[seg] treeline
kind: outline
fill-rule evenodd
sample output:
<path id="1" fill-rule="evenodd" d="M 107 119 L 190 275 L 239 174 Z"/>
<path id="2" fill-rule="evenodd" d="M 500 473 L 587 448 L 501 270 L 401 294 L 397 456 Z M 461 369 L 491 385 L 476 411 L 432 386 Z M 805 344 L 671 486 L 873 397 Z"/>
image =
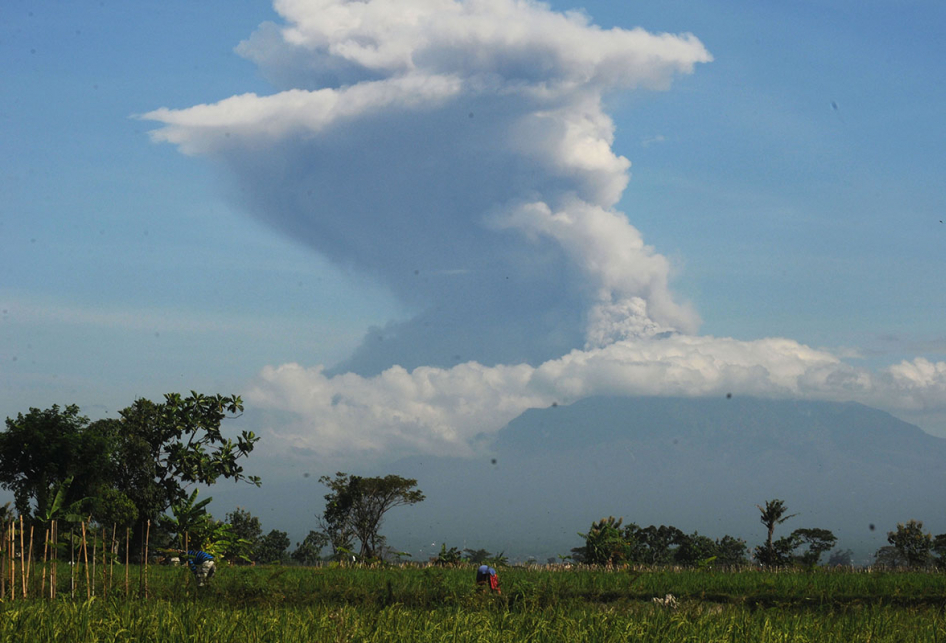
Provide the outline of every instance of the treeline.
<path id="1" fill-rule="evenodd" d="M 259 478 L 245 473 L 240 462 L 250 454 L 259 438 L 244 430 L 234 439 L 223 436 L 221 422 L 242 415 L 244 405 L 238 396 L 203 395 L 192 391 L 187 397 L 171 392 L 159 403 L 140 398 L 115 417 L 92 422 L 74 406 L 35 409 L 6 420 L 6 430 L 0 433 L 0 487 L 13 492 L 15 508 L 0 507 L 0 524 L 9 524 L 15 514 L 38 537 L 56 523 L 63 537 L 43 546 L 75 548 L 75 526 L 87 526 L 95 548 L 97 533 L 126 534 L 108 541 L 109 554 L 122 559 L 197 547 L 236 562 L 313 564 L 322 560 L 403 560 L 409 556 L 390 547 L 380 532 L 385 514 L 394 508 L 424 501 L 416 480 L 398 476 L 364 477 L 343 473 L 319 478 L 327 489 L 324 512 L 315 516 L 315 528 L 291 551 L 288 533 L 274 529 L 264 533 L 260 520 L 241 507 L 216 521 L 207 510 L 211 499 L 186 490 L 193 484 L 211 485 L 222 478 L 259 485 Z M 559 559 L 592 565 L 635 565 L 701 567 L 731 567 L 754 564 L 769 568 L 818 566 L 838 541 L 832 531 L 811 526 L 776 537 L 779 527 L 793 517 L 782 500 L 775 499 L 758 506 L 759 517 L 767 532 L 766 540 L 752 549 L 740 538 L 727 535 L 717 539 L 665 525 L 643 527 L 612 516 L 596 521 L 580 536 L 584 542 Z M 888 545 L 876 552 L 875 565 L 902 568 L 946 568 L 946 533 L 934 536 L 924 530 L 921 522 L 910 520 L 887 534 Z M 470 549 L 463 551 L 444 545 L 434 561 L 441 564 L 489 562 L 498 565 L 506 564 L 505 555 Z M 836 550 L 827 557 L 827 565 L 851 565 L 851 550 Z"/>
<path id="2" fill-rule="evenodd" d="M 579 533 L 585 544 L 573 549 L 567 558 L 583 564 L 608 566 L 633 565 L 695 567 L 733 567 L 756 565 L 766 568 L 813 568 L 823 563 L 822 559 L 836 544 L 837 538 L 830 530 L 819 528 L 799 528 L 784 536 L 775 538 L 776 528 L 798 514 L 788 514 L 784 500 L 773 499 L 758 507 L 760 521 L 767 529 L 767 540 L 751 550 L 744 540 L 727 535 L 715 540 L 697 533 L 687 534 L 675 527 L 666 525 L 641 527 L 633 523 L 623 525 L 623 519 L 611 516 L 594 522 L 586 533 Z M 873 566 L 894 569 L 946 569 L 946 534 L 933 535 L 923 529 L 923 522 L 911 520 L 900 524 L 886 535 L 889 544 L 875 552 Z M 852 551 L 839 549 L 830 554 L 825 563 L 829 566 L 849 566 L 853 564 Z"/>
<path id="3" fill-rule="evenodd" d="M 260 478 L 245 473 L 241 463 L 252 452 L 259 438 L 246 430 L 231 438 L 223 435 L 222 422 L 241 416 L 244 406 L 239 396 L 204 395 L 193 391 L 187 396 L 170 392 L 158 403 L 142 398 L 118 412 L 118 417 L 91 421 L 75 405 L 37 409 L 6 418 L 5 431 L 0 432 L 0 486 L 14 494 L 14 507 L 0 507 L 0 525 L 10 524 L 15 515 L 27 533 L 46 534 L 57 523 L 61 537 L 43 545 L 71 552 L 76 546 L 75 530 L 88 528 L 92 545 L 114 550 L 110 555 L 138 562 L 142 556 L 171 558 L 171 550 L 200 548 L 235 562 L 289 563 L 311 564 L 321 559 L 325 548 L 330 547 L 329 559 L 390 557 L 392 553 L 380 532 L 384 514 L 392 508 L 424 500 L 415 480 L 392 476 L 370 478 L 341 473 L 319 479 L 327 488 L 325 512 L 315 517 L 319 529 L 310 531 L 291 553 L 288 533 L 275 529 L 265 533 L 259 519 L 240 507 L 218 521 L 207 510 L 212 498 L 202 498 L 188 488 L 196 484 L 211 485 L 222 479 L 261 484 Z M 101 531 L 125 536 L 114 538 L 96 540 Z"/>

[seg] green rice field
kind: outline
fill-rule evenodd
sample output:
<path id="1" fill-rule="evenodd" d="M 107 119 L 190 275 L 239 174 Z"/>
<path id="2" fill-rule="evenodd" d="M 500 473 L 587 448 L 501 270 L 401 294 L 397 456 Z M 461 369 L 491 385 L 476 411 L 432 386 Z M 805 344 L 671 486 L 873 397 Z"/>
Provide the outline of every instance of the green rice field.
<path id="1" fill-rule="evenodd" d="M 186 568 L 149 567 L 146 578 L 137 567 L 130 569 L 127 593 L 123 568 L 91 576 L 88 586 L 82 568 L 74 575 L 63 565 L 58 571 L 57 598 L 23 598 L 20 584 L 15 598 L 8 591 L 0 607 L 0 641 L 214 641 L 340 641 L 866 641 L 946 641 L 946 576 L 938 573 L 845 571 L 786 572 L 740 571 L 599 570 L 548 568 L 501 569 L 502 595 L 483 594 L 474 587 L 472 568 L 399 567 L 383 568 L 223 567 L 207 588 L 198 589 Z M 653 601 L 673 595 L 666 605 Z"/>

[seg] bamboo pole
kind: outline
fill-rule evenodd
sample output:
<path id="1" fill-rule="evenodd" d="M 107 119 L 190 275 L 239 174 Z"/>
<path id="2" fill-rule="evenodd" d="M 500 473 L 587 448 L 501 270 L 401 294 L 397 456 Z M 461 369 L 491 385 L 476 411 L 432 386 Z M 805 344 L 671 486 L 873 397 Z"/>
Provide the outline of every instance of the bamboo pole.
<path id="1" fill-rule="evenodd" d="M 42 575 L 40 597 L 45 597 L 45 589 L 47 570 L 47 560 L 49 548 L 49 542 L 50 528 L 47 526 L 44 536 L 44 547 L 43 556 Z"/>
<path id="2" fill-rule="evenodd" d="M 129 591 L 129 553 L 130 549 L 129 545 L 130 535 L 130 527 L 126 527 L 126 550 L 125 573 L 125 594 L 127 598 Z"/>
<path id="3" fill-rule="evenodd" d="M 2 560 L 2 592 L 0 595 L 4 600 L 6 599 L 7 579 L 7 572 L 9 565 L 9 558 L 10 554 L 9 549 L 10 538 L 9 533 L 11 526 L 9 522 L 4 522 L 3 540 L 4 540 L 2 556 L 0 556 L 0 560 Z"/>
<path id="4" fill-rule="evenodd" d="M 11 563 L 10 568 L 11 599 L 16 599 L 16 519 L 14 519 L 11 528 L 10 551 L 10 559 Z"/>
<path id="5" fill-rule="evenodd" d="M 4 522 L 3 527 L 3 536 L 4 542 L 0 556 L 0 598 L 6 599 L 6 576 L 8 552 L 8 523 Z"/>
<path id="6" fill-rule="evenodd" d="M 144 531 L 142 530 L 140 537 L 140 546 L 139 571 L 139 580 L 138 595 L 141 596 L 143 592 L 144 572 L 144 546 L 145 548 L 144 539 Z"/>
<path id="7" fill-rule="evenodd" d="M 84 568 L 86 579 L 87 599 L 91 598 L 91 590 L 89 581 L 88 555 L 86 533 L 86 523 L 81 521 L 82 539 L 82 549 L 84 561 Z"/>
<path id="8" fill-rule="evenodd" d="M 16 555 L 15 551 L 16 541 L 16 519 L 12 520 L 10 534 L 10 575 L 11 599 L 16 599 Z"/>
<path id="9" fill-rule="evenodd" d="M 26 575 L 26 580 L 27 588 L 29 588 L 30 581 L 33 564 L 32 565 L 33 553 L 34 531 L 34 526 L 32 523 L 30 526 L 30 533 L 28 554 L 27 558 Z"/>
<path id="10" fill-rule="evenodd" d="M 70 529 L 70 562 L 71 576 L 70 581 L 71 587 L 70 591 L 73 601 L 75 597 L 76 582 L 75 579 L 75 550 L 74 525 Z"/>
<path id="11" fill-rule="evenodd" d="M 94 531 L 91 533 L 93 540 L 92 570 L 91 573 L 92 584 L 91 591 L 91 596 L 95 596 L 95 584 L 96 568 L 97 540 Z"/>
<path id="12" fill-rule="evenodd" d="M 104 526 L 102 528 L 102 541 L 103 545 L 102 554 L 102 590 L 103 598 L 107 598 L 108 584 L 107 553 L 106 542 L 106 536 L 107 532 Z"/>
<path id="13" fill-rule="evenodd" d="M 146 538 L 145 543 L 144 579 L 144 596 L 146 600 L 148 597 L 148 551 L 150 539 L 150 530 L 151 522 L 149 518 L 147 522 Z"/>
<path id="14" fill-rule="evenodd" d="M 113 574 L 115 558 L 117 557 L 116 534 L 117 524 L 113 522 L 113 529 L 111 539 L 111 556 L 109 560 L 109 585 L 113 584 Z"/>
<path id="15" fill-rule="evenodd" d="M 56 590 L 58 558 L 58 553 L 57 524 L 54 519 L 51 524 L 52 540 L 52 551 L 51 553 L 52 565 L 50 573 L 50 598 L 55 600 L 56 594 Z"/>
<path id="16" fill-rule="evenodd" d="M 24 599 L 27 597 L 26 580 L 25 550 L 24 543 L 24 520 L 22 515 L 20 515 L 20 563 L 21 561 L 20 573 L 22 588 L 22 596 Z"/>

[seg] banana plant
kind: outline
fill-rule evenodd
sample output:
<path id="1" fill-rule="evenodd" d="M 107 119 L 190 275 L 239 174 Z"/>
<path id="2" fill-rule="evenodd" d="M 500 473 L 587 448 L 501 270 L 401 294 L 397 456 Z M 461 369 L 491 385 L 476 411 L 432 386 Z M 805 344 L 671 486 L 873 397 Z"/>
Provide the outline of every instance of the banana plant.
<path id="1" fill-rule="evenodd" d="M 67 506 L 65 503 L 68 492 L 74 478 L 70 476 L 54 487 L 55 489 L 52 500 L 35 518 L 42 524 L 47 525 L 54 520 L 61 520 L 67 522 L 81 522 L 83 519 L 81 512 L 82 505 L 91 498 L 88 497 L 77 500 Z"/>
<path id="2" fill-rule="evenodd" d="M 185 544 L 185 534 L 197 540 L 202 540 L 209 525 L 212 521 L 206 509 L 207 505 L 213 500 L 209 497 L 203 500 L 197 501 L 199 491 L 195 489 L 191 495 L 182 499 L 171 506 L 171 515 L 164 514 L 160 520 L 161 526 L 176 536 L 179 548 L 183 548 Z"/>

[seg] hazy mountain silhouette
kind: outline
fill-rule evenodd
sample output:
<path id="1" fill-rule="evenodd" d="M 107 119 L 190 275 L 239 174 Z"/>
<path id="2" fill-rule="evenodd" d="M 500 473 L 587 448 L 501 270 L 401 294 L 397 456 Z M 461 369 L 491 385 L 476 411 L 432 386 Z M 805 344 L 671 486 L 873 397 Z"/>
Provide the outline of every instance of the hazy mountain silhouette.
<path id="1" fill-rule="evenodd" d="M 946 441 L 879 410 L 853 403 L 766 400 L 750 398 L 592 398 L 571 405 L 529 410 L 503 428 L 491 442 L 489 456 L 473 461 L 454 458 L 418 457 L 398 462 L 394 472 L 416 478 L 429 499 L 410 511 L 409 519 L 392 516 L 387 530 L 392 540 L 483 547 L 523 556 L 551 557 L 581 543 L 575 532 L 586 530 L 593 520 L 612 514 L 641 525 L 666 524 L 715 537 L 728 533 L 757 545 L 765 536 L 756 505 L 775 497 L 785 500 L 791 512 L 800 514 L 779 528 L 786 534 L 798 527 L 824 527 L 837 533 L 840 547 L 854 549 L 861 561 L 885 542 L 885 534 L 899 522 L 919 518 L 934 534 L 946 531 L 941 495 L 946 483 Z"/>

